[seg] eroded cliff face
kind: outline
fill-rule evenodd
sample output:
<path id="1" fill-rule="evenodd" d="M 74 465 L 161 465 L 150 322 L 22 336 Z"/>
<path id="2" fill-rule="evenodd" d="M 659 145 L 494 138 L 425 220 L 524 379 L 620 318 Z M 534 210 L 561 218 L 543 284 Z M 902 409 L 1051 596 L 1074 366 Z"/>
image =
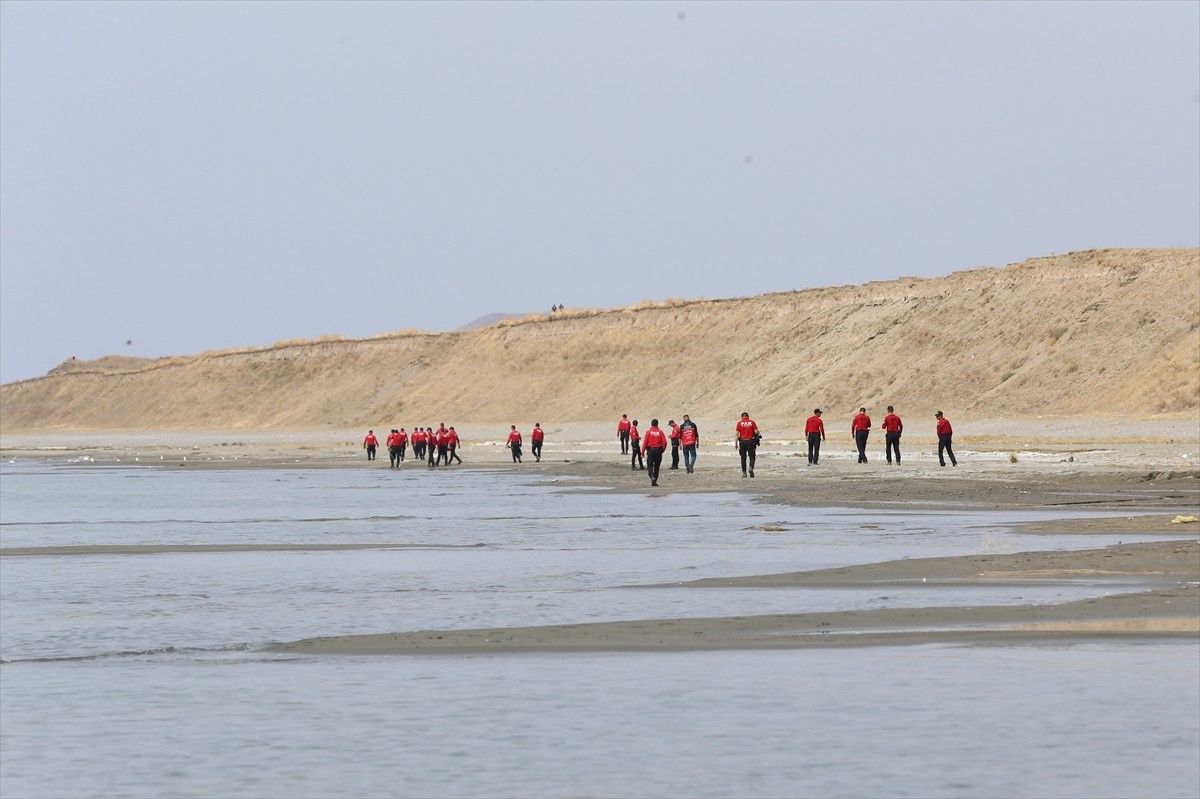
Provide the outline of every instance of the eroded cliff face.
<path id="1" fill-rule="evenodd" d="M 535 418 L 565 422 L 608 421 L 623 412 L 666 408 L 708 418 L 737 415 L 743 409 L 778 422 L 801 419 L 818 406 L 840 413 L 892 404 L 918 415 L 941 407 L 958 418 L 1052 415 L 1197 415 L 1200 411 L 1200 250 L 1093 250 L 1037 259 L 999 269 L 975 269 L 932 280 L 915 278 L 734 299 L 676 302 L 619 309 L 531 316 L 475 330 L 438 334 L 407 333 L 357 340 L 326 340 L 146 361 L 125 358 L 65 363 L 45 377 L 0 386 L 0 423 L 5 433 L 71 427 L 94 429 L 296 429 L 424 424 L 433 418 L 492 424 Z"/>

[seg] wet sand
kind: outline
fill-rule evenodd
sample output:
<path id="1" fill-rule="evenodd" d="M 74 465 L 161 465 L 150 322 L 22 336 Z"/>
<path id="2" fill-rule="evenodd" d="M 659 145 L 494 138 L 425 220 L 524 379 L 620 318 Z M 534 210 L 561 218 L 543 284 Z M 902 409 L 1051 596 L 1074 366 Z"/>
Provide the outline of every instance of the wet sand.
<path id="1" fill-rule="evenodd" d="M 496 437 L 480 435 L 463 448 L 464 468 L 512 469 L 562 483 L 563 490 L 604 488 L 633 493 L 742 491 L 756 494 L 762 501 L 801 506 L 1080 510 L 1122 510 L 1128 515 L 1098 519 L 1082 515 L 1024 525 L 1035 551 L 1037 534 L 1117 534 L 1132 540 L 1113 547 L 1067 552 L 1029 552 L 902 560 L 812 572 L 766 575 L 731 575 L 682 585 L 697 590 L 714 587 L 853 587 L 921 583 L 929 602 L 913 608 L 700 619 L 666 619 L 522 628 L 406 632 L 316 638 L 273 646 L 275 652 L 362 654 L 443 654 L 596 651 L 666 651 L 896 645 L 932 643 L 999 644 L 1044 640 L 1089 640 L 1101 636 L 1172 638 L 1200 642 L 1200 523 L 1171 524 L 1178 515 L 1200 516 L 1200 451 L 1194 421 L 1156 426 L 1126 425 L 1100 442 L 1060 424 L 1001 425 L 1004 435 L 966 437 L 957 447 L 959 467 L 940 467 L 928 442 L 914 436 L 901 467 L 888 467 L 874 451 L 871 464 L 856 464 L 847 442 L 827 442 L 819 467 L 800 457 L 799 437 L 781 436 L 762 448 L 754 479 L 742 478 L 729 441 L 702 446 L 695 474 L 664 469 L 659 487 L 651 487 L 644 471 L 633 470 L 600 425 L 553 433 L 540 464 L 527 453 L 522 464 L 514 464 Z M 350 434 L 156 434 L 78 434 L 69 441 L 4 437 L 3 458 L 74 464 L 86 468 L 114 464 L 176 469 L 243 468 L 388 468 L 387 456 L 368 464 Z M 937 593 L 943 586 L 986 581 L 1016 582 L 1110 576 L 1138 579 L 1145 589 L 1064 604 L 984 607 L 939 607 Z M 78 553 L 2 549 L 4 556 Z M 1136 542 L 1137 536 L 1174 537 L 1171 541 Z M 426 469 L 409 459 L 401 469 Z"/>

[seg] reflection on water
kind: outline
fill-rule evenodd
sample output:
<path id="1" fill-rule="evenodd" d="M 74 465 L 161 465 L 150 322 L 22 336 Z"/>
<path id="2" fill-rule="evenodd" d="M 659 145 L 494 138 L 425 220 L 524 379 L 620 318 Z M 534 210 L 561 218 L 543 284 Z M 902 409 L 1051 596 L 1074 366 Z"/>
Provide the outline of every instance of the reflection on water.
<path id="1" fill-rule="evenodd" d="M 1031 542 L 1006 530 L 1012 522 L 1053 517 L 1053 513 L 877 512 L 768 506 L 739 495 L 617 495 L 602 491 L 568 492 L 506 472 L 390 473 L 360 469 L 180 472 L 116 468 L 49 468 L 5 466 L 0 483 L 0 546 L 9 547 L 88 545 L 358 543 L 431 548 L 293 552 L 110 554 L 0 558 L 0 787 L 7 796 L 1195 796 L 1200 789 L 1194 755 L 1200 742 L 1197 645 L 1123 643 L 767 652 L 480 656 L 405 658 L 267 656 L 255 650 L 264 643 L 310 636 L 403 630 L 951 604 L 1054 602 L 1137 588 L 1127 581 L 793 590 L 635 588 L 703 577 L 801 570 L 908 557 L 1105 545 L 1116 539 L 1040 536 Z"/>

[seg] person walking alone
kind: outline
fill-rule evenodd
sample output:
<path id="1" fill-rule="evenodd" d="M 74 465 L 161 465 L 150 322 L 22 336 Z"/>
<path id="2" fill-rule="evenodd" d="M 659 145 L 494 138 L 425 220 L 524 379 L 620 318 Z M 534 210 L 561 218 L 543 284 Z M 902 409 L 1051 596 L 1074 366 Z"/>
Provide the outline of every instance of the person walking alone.
<path id="1" fill-rule="evenodd" d="M 623 414 L 617 425 L 617 436 L 620 442 L 622 454 L 628 454 L 630 439 L 630 433 L 632 425 L 626 414 Z"/>
<path id="2" fill-rule="evenodd" d="M 536 422 L 531 434 L 531 452 L 535 457 L 536 461 L 540 463 L 543 442 L 544 438 L 544 431 L 540 426 L 540 422 Z"/>
<path id="3" fill-rule="evenodd" d="M 756 449 L 761 437 L 756 423 L 750 419 L 748 412 L 743 412 L 740 419 L 735 426 L 735 445 L 738 449 L 742 471 L 742 477 L 754 477 L 754 469 L 756 458 Z"/>
<path id="4" fill-rule="evenodd" d="M 952 448 L 952 438 L 953 432 L 949 420 L 944 417 L 943 412 L 939 410 L 935 413 L 936 425 L 936 432 L 938 439 L 938 452 L 939 462 L 942 467 L 946 465 L 944 456 L 948 456 L 953 466 L 958 466 Z"/>
<path id="5" fill-rule="evenodd" d="M 679 466 L 680 454 L 680 429 L 673 419 L 668 422 L 669 428 L 668 435 L 671 445 L 671 470 L 677 470 Z"/>
<path id="6" fill-rule="evenodd" d="M 889 405 L 887 409 L 887 413 L 881 426 L 885 433 L 885 450 L 888 466 L 893 464 L 893 453 L 895 458 L 895 464 L 899 466 L 901 457 L 899 444 L 903 427 L 902 421 L 899 416 L 895 414 L 893 406 Z"/>
<path id="7" fill-rule="evenodd" d="M 657 486 L 663 457 L 667 444 L 668 439 L 666 433 L 659 428 L 657 419 L 652 419 L 651 423 L 642 440 L 642 452 L 645 456 L 648 474 L 651 481 L 651 486 Z"/>
<path id="8" fill-rule="evenodd" d="M 851 426 L 852 437 L 854 438 L 858 451 L 858 463 L 867 463 L 866 448 L 868 438 L 871 427 L 871 420 L 864 407 L 860 407 L 859 412 L 853 418 Z"/>
<path id="9" fill-rule="evenodd" d="M 510 434 L 509 434 L 506 445 L 511 451 L 512 458 L 514 463 L 521 463 L 521 453 L 522 437 L 515 425 L 512 425 Z"/>
<path id="10" fill-rule="evenodd" d="M 807 419 L 805 429 L 808 447 L 808 464 L 813 465 L 818 465 L 821 442 L 825 439 L 825 430 L 821 415 L 821 411 L 818 407 L 811 416 Z"/>
<path id="11" fill-rule="evenodd" d="M 375 459 L 378 442 L 377 438 L 373 432 L 373 430 L 369 430 L 367 436 L 364 438 L 363 447 L 366 451 L 368 461 L 373 461 Z"/>
<path id="12" fill-rule="evenodd" d="M 680 426 L 680 439 L 686 473 L 693 473 L 696 460 L 697 450 L 699 443 L 699 435 L 697 426 L 691 420 L 686 413 Z"/>
<path id="13" fill-rule="evenodd" d="M 630 427 L 629 434 L 629 444 L 631 448 L 631 470 L 640 470 L 646 469 L 640 447 L 640 434 L 637 426 L 639 421 L 633 420 Z"/>

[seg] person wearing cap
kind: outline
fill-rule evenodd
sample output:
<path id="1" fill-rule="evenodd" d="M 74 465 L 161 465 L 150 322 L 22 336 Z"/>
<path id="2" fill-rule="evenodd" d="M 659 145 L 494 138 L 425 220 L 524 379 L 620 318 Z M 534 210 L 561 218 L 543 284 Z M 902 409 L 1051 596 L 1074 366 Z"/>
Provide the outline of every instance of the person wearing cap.
<path id="1" fill-rule="evenodd" d="M 859 412 L 853 417 L 851 427 L 852 436 L 855 441 L 858 451 L 858 463 L 867 463 L 866 446 L 871 426 L 871 420 L 864 407 L 860 407 Z"/>
<path id="2" fill-rule="evenodd" d="M 957 462 L 952 449 L 952 438 L 953 432 L 949 420 L 944 417 L 943 412 L 939 410 L 935 413 L 936 425 L 936 432 L 938 439 L 938 452 L 939 462 L 942 467 L 946 465 L 944 456 L 948 456 L 953 466 L 957 466 Z"/>
<path id="3" fill-rule="evenodd" d="M 743 477 L 754 477 L 754 468 L 756 457 L 756 448 L 761 437 L 757 425 L 749 416 L 748 412 L 743 412 L 740 419 L 735 426 L 735 444 L 738 448 Z"/>
<path id="4" fill-rule="evenodd" d="M 893 406 L 889 405 L 887 409 L 887 413 L 881 426 L 885 433 L 885 451 L 888 465 L 892 465 L 894 452 L 896 466 L 900 464 L 900 451 L 899 446 L 903 425 L 899 416 L 895 414 Z"/>
<path id="5" fill-rule="evenodd" d="M 368 433 L 364 439 L 363 446 L 367 453 L 368 462 L 374 460 L 378 443 L 377 438 L 373 432 L 373 430 L 369 430 Z"/>
<path id="6" fill-rule="evenodd" d="M 671 457 L 672 463 L 669 469 L 674 470 L 679 469 L 680 449 L 680 428 L 673 419 L 668 422 L 669 428 L 668 435 L 671 445 Z"/>
<path id="7" fill-rule="evenodd" d="M 679 425 L 680 437 L 680 442 L 682 449 L 685 468 L 687 473 L 693 473 L 699 441 L 698 427 L 690 419 L 689 415 L 683 414 L 683 422 Z"/>
<path id="8" fill-rule="evenodd" d="M 825 430 L 821 415 L 821 411 L 818 407 L 806 421 L 805 430 L 808 447 L 808 464 L 817 465 L 819 461 L 819 454 L 821 443 L 825 438 Z"/>
<path id="9" fill-rule="evenodd" d="M 645 457 L 647 465 L 646 469 L 651 481 L 651 486 L 657 486 L 663 456 L 667 443 L 667 435 L 658 426 L 658 419 L 652 419 L 650 425 L 642 439 L 641 450 Z"/>

